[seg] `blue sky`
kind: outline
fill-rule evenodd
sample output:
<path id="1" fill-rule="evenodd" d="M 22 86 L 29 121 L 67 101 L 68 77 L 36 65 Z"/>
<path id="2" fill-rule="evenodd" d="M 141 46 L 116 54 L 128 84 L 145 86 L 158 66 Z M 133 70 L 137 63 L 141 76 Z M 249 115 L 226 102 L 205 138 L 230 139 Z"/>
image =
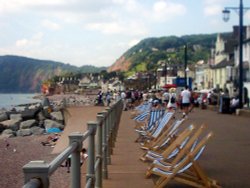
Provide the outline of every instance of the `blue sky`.
<path id="1" fill-rule="evenodd" d="M 79 66 L 86 65 L 105 66 L 109 66 L 115 62 L 124 52 L 144 38 L 166 36 L 174 35 L 179 36 L 193 34 L 199 34 L 228 32 L 232 31 L 232 26 L 239 24 L 239 18 L 236 12 L 231 12 L 231 19 L 227 22 L 223 22 L 221 11 L 227 6 L 234 7 L 239 7 L 239 1 L 233 0 L 0 0 L 0 55 L 18 55 L 47 60 L 52 60 Z M 250 25 L 250 10 L 244 14 L 244 25 Z M 244 7 L 250 7 L 250 1 L 244 0 Z"/>

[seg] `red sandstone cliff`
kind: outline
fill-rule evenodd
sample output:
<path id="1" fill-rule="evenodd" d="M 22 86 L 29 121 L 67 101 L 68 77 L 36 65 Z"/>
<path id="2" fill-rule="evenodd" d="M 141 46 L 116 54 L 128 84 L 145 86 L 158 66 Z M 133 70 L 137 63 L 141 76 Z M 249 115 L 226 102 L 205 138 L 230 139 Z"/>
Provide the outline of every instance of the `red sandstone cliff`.
<path id="1" fill-rule="evenodd" d="M 131 64 L 132 63 L 128 60 L 130 59 L 127 59 L 123 56 L 121 56 L 114 64 L 109 67 L 107 71 L 109 72 L 116 71 L 128 71 L 129 68 Z"/>

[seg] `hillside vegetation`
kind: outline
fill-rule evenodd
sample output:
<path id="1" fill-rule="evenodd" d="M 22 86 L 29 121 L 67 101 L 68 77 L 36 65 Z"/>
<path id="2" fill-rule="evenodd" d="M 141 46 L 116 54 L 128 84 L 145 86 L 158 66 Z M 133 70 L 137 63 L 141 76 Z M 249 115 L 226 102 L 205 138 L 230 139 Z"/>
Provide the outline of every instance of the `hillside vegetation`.
<path id="1" fill-rule="evenodd" d="M 128 75 L 141 71 L 147 71 L 154 70 L 160 65 L 156 64 L 161 60 L 167 60 L 173 63 L 184 63 L 184 46 L 187 45 L 188 64 L 194 63 L 200 60 L 207 60 L 210 56 L 211 48 L 213 48 L 216 40 L 217 34 L 201 34 L 199 35 L 188 35 L 180 37 L 173 36 L 154 38 L 148 38 L 141 41 L 139 43 L 128 50 L 107 70 L 112 71 L 124 71 Z M 230 33 L 223 33 L 222 36 L 226 38 L 232 35 Z"/>
<path id="2" fill-rule="evenodd" d="M 64 64 L 59 62 L 43 60 L 39 60 L 25 57 L 16 56 L 12 56 L 8 55 L 9 56 L 0 56 L 0 93 L 24 93 L 41 92 L 41 85 L 42 81 L 46 80 L 56 75 L 61 75 L 65 74 L 69 72 L 76 72 L 80 73 L 89 72 L 99 72 L 105 68 L 97 68 L 93 66 L 88 66 L 90 65 L 79 67 L 81 68 L 67 64 Z"/>

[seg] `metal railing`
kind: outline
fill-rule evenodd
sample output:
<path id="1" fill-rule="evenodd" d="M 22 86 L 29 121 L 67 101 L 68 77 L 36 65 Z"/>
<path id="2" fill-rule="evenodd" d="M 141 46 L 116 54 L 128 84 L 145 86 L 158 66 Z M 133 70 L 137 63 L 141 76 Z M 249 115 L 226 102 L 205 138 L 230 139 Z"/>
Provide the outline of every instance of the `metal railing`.
<path id="1" fill-rule="evenodd" d="M 76 132 L 69 134 L 69 146 L 49 163 L 42 161 L 31 161 L 23 166 L 24 180 L 24 184 L 23 188 L 48 188 L 50 185 L 50 177 L 65 160 L 71 155 L 71 161 L 70 188 L 81 188 L 81 178 L 80 176 L 81 172 L 80 157 L 80 153 L 84 142 L 87 138 L 89 140 L 88 145 L 88 156 L 87 165 L 86 184 L 86 188 L 102 188 L 102 180 L 108 178 L 108 170 L 107 165 L 111 164 L 111 155 L 114 147 L 121 115 L 123 106 L 122 99 L 112 106 L 97 114 L 97 118 L 96 121 L 89 121 L 87 124 L 88 130 L 84 133 Z"/>

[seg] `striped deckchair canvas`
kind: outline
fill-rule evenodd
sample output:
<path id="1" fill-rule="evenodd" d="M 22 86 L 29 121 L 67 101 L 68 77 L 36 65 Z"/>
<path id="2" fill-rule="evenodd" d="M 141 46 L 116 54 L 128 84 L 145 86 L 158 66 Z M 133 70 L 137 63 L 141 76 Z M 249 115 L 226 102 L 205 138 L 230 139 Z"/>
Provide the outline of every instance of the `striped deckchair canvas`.
<path id="1" fill-rule="evenodd" d="M 144 112 L 140 114 L 133 118 L 133 120 L 138 121 L 136 122 L 141 122 L 146 120 L 146 118 L 150 115 L 150 111 L 144 111 Z"/>
<path id="2" fill-rule="evenodd" d="M 153 128 L 155 124 L 163 115 L 165 111 L 165 109 L 158 109 L 156 110 L 151 110 L 150 113 L 149 118 L 147 122 L 145 122 L 146 124 L 144 128 L 145 129 L 135 129 L 136 132 L 142 133 L 148 131 L 149 131 Z"/>
<path id="3" fill-rule="evenodd" d="M 212 134 L 212 132 L 210 132 L 197 143 L 191 149 L 186 155 L 184 158 L 180 159 L 180 160 L 177 164 L 173 165 L 171 163 L 167 164 L 163 164 L 165 165 L 159 163 L 156 167 L 151 170 L 152 173 L 159 176 L 159 178 L 156 182 L 156 183 L 155 187 L 160 188 L 164 187 L 172 180 L 183 183 L 190 186 L 199 187 L 211 187 L 218 188 L 220 187 L 217 182 L 209 177 L 206 176 L 201 167 L 197 161 L 203 152 L 209 139 L 211 138 Z"/>

